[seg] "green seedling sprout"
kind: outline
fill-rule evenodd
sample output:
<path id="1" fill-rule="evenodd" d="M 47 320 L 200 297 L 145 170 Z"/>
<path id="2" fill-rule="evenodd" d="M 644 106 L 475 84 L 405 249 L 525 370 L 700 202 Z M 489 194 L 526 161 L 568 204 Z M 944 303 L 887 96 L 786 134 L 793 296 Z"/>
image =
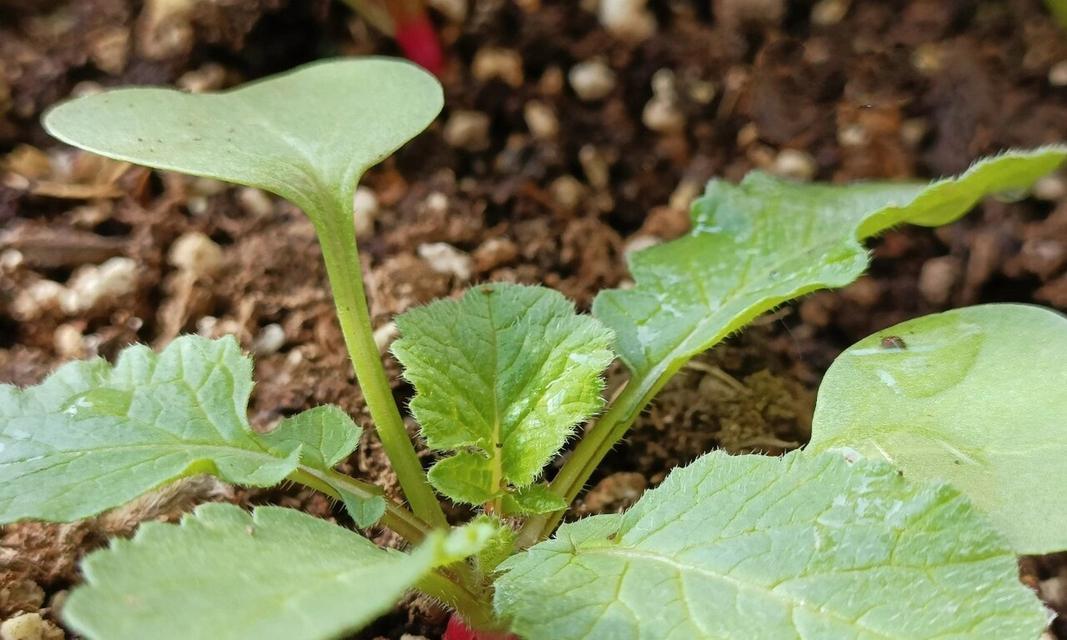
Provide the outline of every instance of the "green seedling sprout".
<path id="1" fill-rule="evenodd" d="M 158 354 L 138 345 L 124 351 L 113 366 L 101 360 L 67 363 L 34 388 L 0 386 L 0 522 L 34 519 L 66 522 L 100 513 L 183 476 L 208 472 L 235 484 L 266 487 L 292 479 L 339 499 L 360 527 L 381 523 L 409 541 L 410 551 L 383 550 L 356 533 L 288 508 L 202 505 L 176 525 L 150 523 L 82 563 L 87 584 L 73 591 L 62 613 L 72 629 L 93 640 L 152 638 L 316 639 L 341 637 L 366 625 L 411 589 L 438 599 L 478 631 L 510 631 L 528 640 L 596 638 L 833 638 L 1036 637 L 1047 623 L 1040 602 L 1017 579 L 1015 554 L 1065 549 L 1062 507 L 1044 522 L 1047 495 L 1025 494 L 1037 467 L 1055 475 L 1041 484 L 1058 487 L 1067 474 L 1059 465 L 1067 407 L 1060 398 L 1067 370 L 1045 347 L 1067 341 L 1067 319 L 1048 311 L 1013 305 L 981 307 L 925 318 L 877 334 L 846 352 L 830 371 L 819 398 L 812 445 L 780 458 L 710 453 L 673 472 L 626 513 L 595 516 L 560 526 L 563 516 L 606 453 L 618 444 L 641 411 L 685 363 L 777 305 L 818 289 L 842 287 L 859 277 L 869 264 L 863 240 L 901 223 L 936 226 L 956 220 L 986 195 L 1023 190 L 1067 159 L 1063 146 L 1010 152 L 980 161 L 963 175 L 929 183 L 801 185 L 754 172 L 737 185 L 715 180 L 694 204 L 692 233 L 632 257 L 633 288 L 601 291 L 587 316 L 558 293 L 541 287 L 490 282 L 400 315 L 394 351 L 415 391 L 410 408 L 437 462 L 425 473 L 405 430 L 372 336 L 352 220 L 352 193 L 361 174 L 427 126 L 442 107 L 441 88 L 430 75 L 404 62 L 375 58 L 317 63 L 219 95 L 190 95 L 162 89 L 121 89 L 59 105 L 44 118 L 48 131 L 70 144 L 117 159 L 262 188 L 288 199 L 309 214 L 318 234 L 344 337 L 372 418 L 412 509 L 333 469 L 357 447 L 361 430 L 337 407 L 315 407 L 260 435 L 246 421 L 253 366 L 232 338 L 179 337 Z M 617 354 L 631 375 L 624 387 L 605 402 L 603 373 Z M 465 526 L 448 527 L 437 494 L 481 512 Z M 545 471 L 575 435 L 579 441 L 554 478 Z"/>
<path id="2" fill-rule="evenodd" d="M 415 514 L 433 526 L 445 525 L 443 513 L 423 474 L 421 465 L 405 430 L 373 338 L 354 232 L 353 195 L 360 176 L 426 127 L 439 112 L 443 104 L 440 86 L 431 75 L 410 63 L 374 58 L 316 63 L 283 75 L 220 94 L 193 95 L 167 89 L 147 88 L 124 89 L 87 97 L 54 108 L 43 118 L 46 129 L 57 138 L 102 155 L 155 168 L 217 179 L 271 191 L 300 207 L 313 222 L 320 243 L 342 331 L 361 388 L 381 441 Z"/>

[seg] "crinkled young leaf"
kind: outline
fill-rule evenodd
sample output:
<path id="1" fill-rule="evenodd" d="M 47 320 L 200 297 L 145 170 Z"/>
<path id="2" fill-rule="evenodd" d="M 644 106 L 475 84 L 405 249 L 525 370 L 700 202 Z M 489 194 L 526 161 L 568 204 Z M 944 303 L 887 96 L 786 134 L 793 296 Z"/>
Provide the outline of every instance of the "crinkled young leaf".
<path id="1" fill-rule="evenodd" d="M 69 626 L 91 640 L 186 640 L 195 637 L 216 640 L 309 640 L 333 638 L 360 628 L 387 610 L 435 566 L 451 563 L 478 552 L 494 531 L 484 523 L 453 532 L 448 538 L 437 532 L 411 554 L 381 549 L 358 534 L 292 509 L 260 506 L 252 515 L 231 504 L 207 504 L 182 520 L 180 526 L 157 523 L 144 524 L 132 540 L 114 540 L 110 549 L 90 554 L 82 565 L 87 585 L 73 591 L 62 611 Z"/>
<path id="2" fill-rule="evenodd" d="M 357 446 L 361 431 L 348 414 L 334 405 L 325 405 L 310 409 L 285 419 L 265 437 L 273 449 L 289 451 L 301 446 L 301 463 L 321 469 L 331 468 L 347 457 Z"/>
<path id="3" fill-rule="evenodd" d="M 735 456 L 713 452 L 676 471 L 658 488 L 646 493 L 627 514 L 591 517 L 559 528 L 556 537 L 504 562 L 496 588 L 495 609 L 513 619 L 512 630 L 526 640 L 562 640 L 628 638 L 652 640 L 826 638 L 888 639 L 983 638 L 1034 640 L 1046 625 L 1042 608 L 1033 593 L 1018 582 L 1015 556 L 965 498 L 949 487 L 910 483 L 889 465 L 865 461 L 850 464 L 840 455 Z"/>
<path id="4" fill-rule="evenodd" d="M 505 514 L 518 515 L 543 514 L 567 508 L 568 504 L 563 498 L 554 492 L 545 484 L 535 483 L 505 496 L 503 504 Z"/>
<path id="5" fill-rule="evenodd" d="M 513 552 L 516 539 L 516 533 L 506 522 L 495 516 L 488 515 L 483 513 L 473 518 L 472 523 L 486 525 L 492 527 L 493 533 L 484 546 L 477 554 L 474 559 L 477 567 L 483 575 L 490 575 L 500 563 L 507 559 Z"/>
<path id="6" fill-rule="evenodd" d="M 611 361 L 611 333 L 591 317 L 575 314 L 574 305 L 557 292 L 539 287 L 495 283 L 470 289 L 460 300 L 443 300 L 409 311 L 396 320 L 402 336 L 392 346 L 416 392 L 410 406 L 431 449 L 457 452 L 437 463 L 428 474 L 436 489 L 455 500 L 475 504 L 499 497 L 511 489 L 529 486 L 579 423 L 602 407 L 602 372 Z"/>
<path id="7" fill-rule="evenodd" d="M 355 449 L 360 429 L 339 408 L 318 408 L 286 420 L 272 434 L 256 434 L 247 423 L 246 408 L 252 386 L 252 364 L 231 337 L 213 341 L 191 335 L 176 339 L 158 355 L 142 345 L 124 350 L 113 368 L 101 359 L 66 364 L 39 385 L 22 390 L 9 385 L 0 386 L 0 523 L 28 518 L 53 521 L 72 521 L 118 506 L 160 485 L 194 473 L 212 473 L 231 483 L 266 487 L 278 483 L 301 465 L 325 470 Z"/>
<path id="8" fill-rule="evenodd" d="M 351 196 L 360 175 L 424 129 L 440 111 L 443 101 L 440 85 L 432 75 L 411 63 L 385 58 L 361 58 L 317 62 L 230 91 L 214 94 L 190 94 L 163 88 L 136 88 L 115 90 L 80 98 L 60 105 L 47 113 L 43 124 L 52 135 L 68 143 L 105 156 L 160 169 L 177 171 L 265 189 L 292 201 L 316 220 L 327 213 L 351 216 Z"/>
<path id="9" fill-rule="evenodd" d="M 306 466 L 322 470 L 331 468 L 348 456 L 357 446 L 361 430 L 344 411 L 333 405 L 325 405 L 308 410 L 284 420 L 265 439 L 276 450 L 290 450 L 301 445 L 301 462 Z M 332 487 L 338 494 L 348 513 L 359 527 L 368 527 L 379 521 L 386 509 L 386 500 L 383 495 L 367 496 L 356 495 L 343 486 L 337 485 Z"/>
<path id="10" fill-rule="evenodd" d="M 1048 147 L 1036 150 L 1011 152 L 978 162 L 961 176 L 928 184 L 902 183 L 863 183 L 845 186 L 796 184 L 753 171 L 738 185 L 714 180 L 692 209 L 693 229 L 688 236 L 635 254 L 629 264 L 637 286 L 600 292 L 593 305 L 594 315 L 617 333 L 616 348 L 629 368 L 644 379 L 659 380 L 674 373 L 690 358 L 707 349 L 760 314 L 783 302 L 818 289 L 844 286 L 860 276 L 869 260 L 860 240 L 903 222 L 934 227 L 957 219 L 987 194 L 1023 189 L 1067 159 L 1067 147 Z"/>
<path id="11" fill-rule="evenodd" d="M 990 517 L 1018 553 L 1039 554 L 1067 549 L 1067 419 L 1067 317 L 1039 307 L 1019 305 L 988 305 L 961 309 L 915 319 L 879 332 L 850 347 L 832 364 L 820 388 L 809 451 L 843 447 L 896 465 L 910 478 L 946 480 L 966 495 Z"/>
<path id="12" fill-rule="evenodd" d="M 359 527 L 369 527 L 378 522 L 386 512 L 387 504 L 385 497 L 380 495 L 376 496 L 360 496 L 348 491 L 344 486 L 333 486 L 334 490 L 338 492 L 346 511 Z"/>
<path id="13" fill-rule="evenodd" d="M 428 477 L 431 483 L 438 491 L 456 501 L 471 504 L 479 504 L 494 499 L 500 492 L 500 480 L 494 481 L 494 468 L 498 459 L 483 452 L 461 451 L 436 463 L 428 472 Z"/>

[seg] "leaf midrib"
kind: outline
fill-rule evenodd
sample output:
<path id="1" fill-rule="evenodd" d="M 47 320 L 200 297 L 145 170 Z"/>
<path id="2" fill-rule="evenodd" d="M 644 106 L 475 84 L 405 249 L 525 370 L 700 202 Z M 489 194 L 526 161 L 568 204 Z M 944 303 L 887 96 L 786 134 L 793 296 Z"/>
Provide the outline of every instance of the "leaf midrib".
<path id="1" fill-rule="evenodd" d="M 55 450 L 49 453 L 16 460 L 0 461 L 0 467 L 10 465 L 21 464 L 37 460 L 70 455 L 84 455 L 94 453 L 142 449 L 170 449 L 183 450 L 194 446 L 199 450 L 218 450 L 228 452 L 239 452 L 250 457 L 257 457 L 274 461 L 285 461 L 287 457 L 273 455 L 267 450 L 258 451 L 235 446 L 220 445 L 216 443 L 209 444 L 198 442 L 180 441 L 182 442 L 157 444 L 145 443 L 105 446 L 101 447 Z"/>
<path id="2" fill-rule="evenodd" d="M 487 319 L 490 326 L 489 337 L 493 358 L 493 377 L 491 389 L 491 407 L 493 419 L 490 436 L 490 448 L 488 452 L 491 458 L 491 485 L 489 493 L 494 496 L 490 502 L 495 502 L 503 489 L 503 447 L 501 435 L 502 422 L 499 409 L 499 397 L 501 392 L 499 388 L 500 378 L 499 348 L 497 337 L 497 330 L 493 312 L 493 301 L 490 294 L 486 294 L 486 305 Z M 494 504 L 494 510 L 500 505 Z"/>

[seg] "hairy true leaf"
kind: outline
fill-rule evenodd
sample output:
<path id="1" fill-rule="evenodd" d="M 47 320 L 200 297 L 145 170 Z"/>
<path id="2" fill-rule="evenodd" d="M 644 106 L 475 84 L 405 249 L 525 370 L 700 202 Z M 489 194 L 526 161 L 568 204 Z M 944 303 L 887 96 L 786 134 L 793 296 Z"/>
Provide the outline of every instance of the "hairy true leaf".
<path id="1" fill-rule="evenodd" d="M 491 527 L 493 532 L 484 546 L 477 554 L 474 559 L 476 566 L 483 575 L 489 575 L 493 573 L 496 567 L 513 553 L 516 539 L 516 533 L 509 524 L 495 516 L 488 515 L 483 513 L 473 518 L 472 523 L 483 524 Z"/>
<path id="2" fill-rule="evenodd" d="M 1011 152 L 978 162 L 962 176 L 930 183 L 863 183 L 845 186 L 796 184 L 753 171 L 738 186 L 717 180 L 710 183 L 704 196 L 692 208 L 693 231 L 687 236 L 634 254 L 629 265 L 637 286 L 600 292 L 593 305 L 594 315 L 615 331 L 617 351 L 629 368 L 644 379 L 654 381 L 669 377 L 690 358 L 707 349 L 760 314 L 781 303 L 818 289 L 844 286 L 860 276 L 869 261 L 861 240 L 903 222 L 934 227 L 957 219 L 987 194 L 1023 189 L 1067 159 L 1067 147 L 1048 147 L 1028 152 Z"/>
<path id="3" fill-rule="evenodd" d="M 844 448 L 897 465 L 908 477 L 945 480 L 967 495 L 995 524 L 1019 553 L 1040 554 L 1067 549 L 1067 495 L 1061 490 L 1067 481 L 1067 379 L 1067 318 L 1053 311 L 1025 305 L 988 305 L 961 309 L 915 319 L 881 331 L 846 350 L 831 366 L 820 388 L 809 450 Z"/>
<path id="4" fill-rule="evenodd" d="M 347 457 L 355 448 L 358 442 L 361 430 L 344 411 L 334 405 L 326 405 L 307 410 L 283 420 L 266 438 L 272 448 L 287 451 L 300 447 L 302 462 L 310 466 L 323 469 L 331 468 Z"/>
<path id="5" fill-rule="evenodd" d="M 320 224 L 334 222 L 320 219 L 331 214 L 351 216 L 351 196 L 361 174 L 425 128 L 440 111 L 443 101 L 440 86 L 431 74 L 412 64 L 383 57 L 316 62 L 227 92 L 195 95 L 163 88 L 136 88 L 115 90 L 80 98 L 60 105 L 47 113 L 43 124 L 52 135 L 71 144 L 105 156 L 160 169 L 177 171 L 265 189 L 292 201 Z"/>
<path id="6" fill-rule="evenodd" d="M 602 372 L 611 361 L 611 333 L 590 317 L 576 314 L 573 305 L 557 292 L 539 287 L 494 283 L 469 290 L 460 300 L 443 300 L 409 311 L 396 320 L 402 336 L 392 347 L 416 393 L 410 406 L 431 449 L 457 452 L 434 465 L 429 477 L 437 489 L 455 500 L 476 504 L 503 496 L 505 492 L 530 485 L 580 422 L 601 408 Z"/>
<path id="7" fill-rule="evenodd" d="M 384 496 L 360 496 L 348 491 L 346 487 L 340 486 L 331 487 L 337 492 L 348 514 L 359 527 L 369 527 L 378 522 L 386 511 L 388 505 Z"/>
<path id="8" fill-rule="evenodd" d="M 545 484 L 535 483 L 506 496 L 503 504 L 505 512 L 511 514 L 543 514 L 568 508 L 568 503 L 562 497 L 555 493 Z"/>
<path id="9" fill-rule="evenodd" d="M 113 368 L 102 359 L 65 364 L 39 385 L 22 390 L 9 385 L 0 386 L 0 523 L 28 518 L 53 521 L 72 521 L 124 503 L 157 486 L 193 473 L 212 473 L 229 482 L 253 486 L 271 486 L 302 466 L 325 470 L 355 449 L 360 429 L 339 409 L 324 406 L 285 420 L 278 429 L 266 435 L 256 434 L 247 423 L 246 408 L 252 386 L 252 364 L 231 337 L 213 341 L 189 335 L 177 339 L 158 355 L 142 345 L 124 350 Z"/>
<path id="10" fill-rule="evenodd" d="M 624 515 L 594 516 L 560 528 L 556 536 L 501 564 L 495 606 L 501 615 L 512 617 L 514 631 L 527 640 L 566 640 L 612 638 L 671 640 L 711 639 L 854 638 L 860 639 L 985 638 L 1033 640 L 1045 626 L 1045 616 L 1034 594 L 1018 582 L 1014 555 L 966 499 L 949 487 L 910 483 L 889 465 L 865 461 L 849 464 L 842 456 L 794 454 L 779 458 L 711 453 L 682 469 L 675 470 L 659 488 L 648 492 Z"/>
<path id="11" fill-rule="evenodd" d="M 479 551 L 494 530 L 483 523 L 452 532 L 448 538 L 437 532 L 411 554 L 381 549 L 358 534 L 292 509 L 260 507 L 252 514 L 228 504 L 202 505 L 178 525 L 151 523 L 143 525 L 132 540 L 114 540 L 110 549 L 92 554 L 82 563 L 87 585 L 72 592 L 62 615 L 73 629 L 93 640 L 119 640 L 211 638 L 215 640 L 308 640 L 334 638 L 359 628 L 387 610 L 435 566 L 449 564 Z"/>

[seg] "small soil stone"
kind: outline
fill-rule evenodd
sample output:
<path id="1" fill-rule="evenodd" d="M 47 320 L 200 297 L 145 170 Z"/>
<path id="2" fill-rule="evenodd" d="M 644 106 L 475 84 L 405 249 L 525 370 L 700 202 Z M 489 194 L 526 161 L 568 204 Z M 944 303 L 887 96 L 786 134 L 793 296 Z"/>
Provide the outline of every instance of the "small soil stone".
<path id="1" fill-rule="evenodd" d="M 490 120 L 486 114 L 478 111 L 461 111 L 453 112 L 446 123 L 443 135 L 446 142 L 454 147 L 471 151 L 482 151 L 488 148 L 490 144 L 489 134 Z"/>
<path id="2" fill-rule="evenodd" d="M 616 79 L 614 71 L 599 59 L 595 59 L 578 63 L 572 67 L 568 74 L 569 83 L 579 98 L 584 101 L 598 101 L 610 95 L 616 86 Z"/>
<path id="3" fill-rule="evenodd" d="M 53 623 L 44 619 L 39 613 L 26 613 L 9 619 L 0 624 L 0 639 L 5 640 L 63 640 L 65 634 Z"/>
<path id="4" fill-rule="evenodd" d="M 934 304 L 943 305 L 949 301 L 952 291 L 959 279 L 962 272 L 962 266 L 960 260 L 952 256 L 944 256 L 927 260 L 923 265 L 919 280 L 919 289 L 925 299 Z"/>

